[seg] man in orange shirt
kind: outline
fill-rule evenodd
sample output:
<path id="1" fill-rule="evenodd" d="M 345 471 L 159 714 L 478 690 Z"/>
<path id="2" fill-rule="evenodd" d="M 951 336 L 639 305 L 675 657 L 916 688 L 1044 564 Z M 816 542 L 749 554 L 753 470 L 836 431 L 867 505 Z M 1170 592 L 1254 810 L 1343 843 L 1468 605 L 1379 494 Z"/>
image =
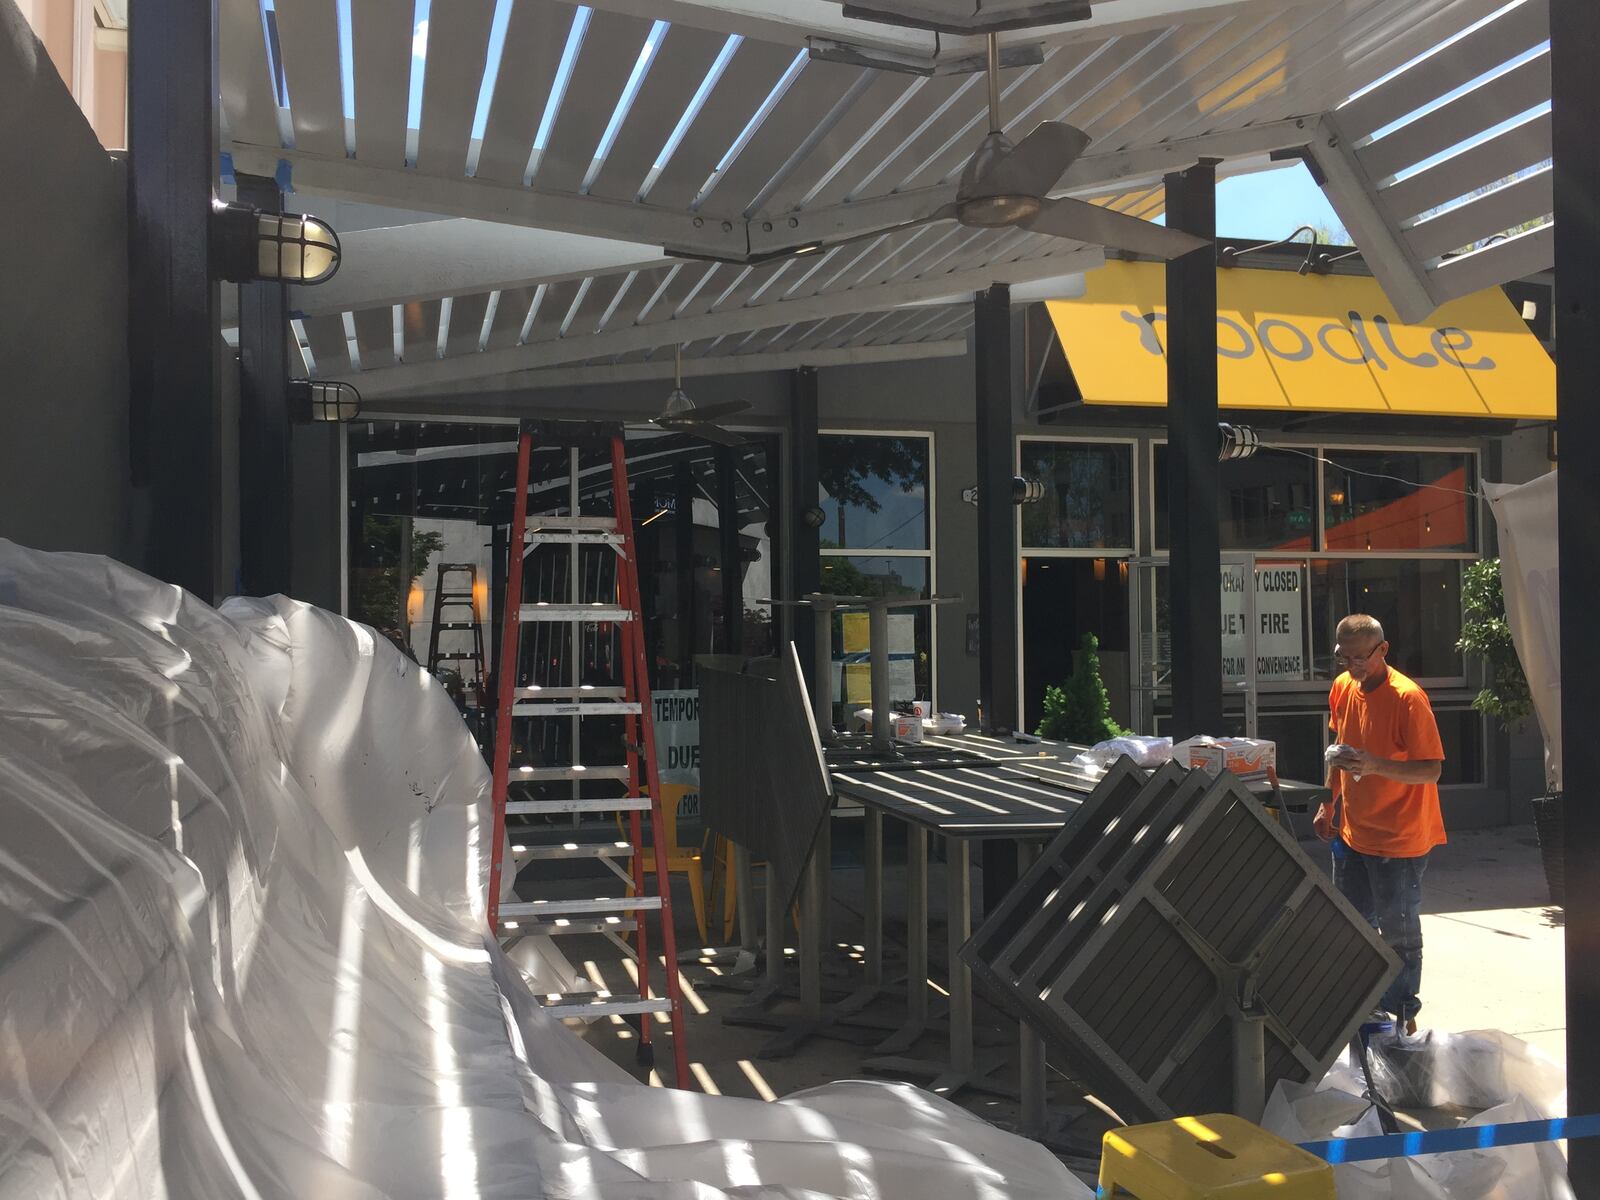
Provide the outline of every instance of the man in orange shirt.
<path id="1" fill-rule="evenodd" d="M 1330 723 L 1334 743 L 1347 749 L 1330 759 L 1327 782 L 1334 798 L 1317 811 L 1314 825 L 1319 836 L 1333 843 L 1333 880 L 1341 892 L 1401 958 L 1402 971 L 1379 1003 L 1414 1033 L 1422 965 L 1421 882 L 1430 849 L 1446 841 L 1437 786 L 1445 754 L 1427 695 L 1416 683 L 1386 664 L 1389 647 L 1379 622 L 1368 614 L 1345 616 L 1336 629 L 1335 663 L 1344 669 L 1330 690 Z"/>

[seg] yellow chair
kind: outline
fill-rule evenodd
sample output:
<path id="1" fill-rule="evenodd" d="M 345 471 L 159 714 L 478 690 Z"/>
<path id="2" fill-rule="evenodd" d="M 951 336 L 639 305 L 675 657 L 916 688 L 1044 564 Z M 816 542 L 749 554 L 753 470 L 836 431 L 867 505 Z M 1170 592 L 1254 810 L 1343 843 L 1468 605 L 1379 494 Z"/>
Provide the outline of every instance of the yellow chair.
<path id="1" fill-rule="evenodd" d="M 1104 1136 L 1098 1195 L 1106 1200 L 1119 1195 L 1145 1200 L 1335 1200 L 1335 1186 L 1331 1164 L 1235 1116 L 1215 1114 L 1110 1130 Z"/>
<path id="2" fill-rule="evenodd" d="M 707 937 L 707 918 L 704 873 L 700 848 L 681 846 L 677 837 L 677 817 L 679 804 L 683 797 L 694 790 L 690 785 L 662 784 L 662 816 L 659 833 L 665 839 L 667 848 L 667 869 L 669 874 L 683 874 L 688 881 L 701 945 L 705 945 Z M 651 876 L 655 870 L 655 858 L 652 850 L 646 846 L 641 853 L 644 873 Z M 624 818 L 619 815 L 616 822 L 623 837 L 627 836 Z M 631 883 L 627 894 L 632 895 Z"/>

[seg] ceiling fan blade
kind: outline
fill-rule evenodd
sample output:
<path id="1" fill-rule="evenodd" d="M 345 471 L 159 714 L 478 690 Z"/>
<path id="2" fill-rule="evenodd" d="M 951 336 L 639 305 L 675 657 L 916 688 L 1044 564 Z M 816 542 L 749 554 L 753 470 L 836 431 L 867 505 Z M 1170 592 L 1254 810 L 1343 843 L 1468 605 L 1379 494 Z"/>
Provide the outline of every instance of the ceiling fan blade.
<path id="1" fill-rule="evenodd" d="M 676 427 L 678 432 L 718 445 L 730 447 L 742 447 L 745 443 L 745 438 L 740 435 L 708 421 L 688 421 Z"/>
<path id="2" fill-rule="evenodd" d="M 1046 121 L 1041 123 L 995 164 L 984 183 L 986 190 L 1045 197 L 1065 172 L 1081 156 L 1091 139 L 1084 131 L 1063 122 Z"/>
<path id="3" fill-rule="evenodd" d="M 698 405 L 682 416 L 692 422 L 700 422 L 714 420 L 748 411 L 752 406 L 748 401 L 737 400 L 718 404 Z"/>
<path id="4" fill-rule="evenodd" d="M 1097 205 L 1071 198 L 1046 200 L 1040 212 L 1019 224 L 1032 232 L 1168 259 L 1176 258 L 1209 245 L 1204 239 Z"/>

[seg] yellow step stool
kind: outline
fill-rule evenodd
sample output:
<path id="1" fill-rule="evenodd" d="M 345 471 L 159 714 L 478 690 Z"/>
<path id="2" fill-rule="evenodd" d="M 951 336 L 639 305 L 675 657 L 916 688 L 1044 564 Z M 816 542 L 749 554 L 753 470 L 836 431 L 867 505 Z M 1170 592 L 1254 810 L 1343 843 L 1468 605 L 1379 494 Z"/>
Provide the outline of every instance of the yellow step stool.
<path id="1" fill-rule="evenodd" d="M 1098 1195 L 1104 1200 L 1120 1195 L 1145 1200 L 1336 1200 L 1333 1171 L 1329 1163 L 1233 1115 L 1214 1114 L 1109 1130 L 1104 1136 Z"/>

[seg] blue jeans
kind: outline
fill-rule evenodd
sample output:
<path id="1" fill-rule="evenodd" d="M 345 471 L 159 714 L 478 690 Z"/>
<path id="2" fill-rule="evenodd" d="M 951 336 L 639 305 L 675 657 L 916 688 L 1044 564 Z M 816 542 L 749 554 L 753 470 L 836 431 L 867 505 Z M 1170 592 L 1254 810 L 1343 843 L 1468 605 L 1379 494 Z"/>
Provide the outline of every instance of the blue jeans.
<path id="1" fill-rule="evenodd" d="M 1401 971 L 1380 1001 L 1380 1007 L 1404 1021 L 1414 1018 L 1422 1006 L 1417 994 L 1421 979 L 1423 938 L 1420 924 L 1421 884 L 1428 857 L 1390 858 L 1359 853 L 1336 838 L 1332 861 L 1332 878 L 1339 891 L 1376 930 L 1401 961 Z"/>

